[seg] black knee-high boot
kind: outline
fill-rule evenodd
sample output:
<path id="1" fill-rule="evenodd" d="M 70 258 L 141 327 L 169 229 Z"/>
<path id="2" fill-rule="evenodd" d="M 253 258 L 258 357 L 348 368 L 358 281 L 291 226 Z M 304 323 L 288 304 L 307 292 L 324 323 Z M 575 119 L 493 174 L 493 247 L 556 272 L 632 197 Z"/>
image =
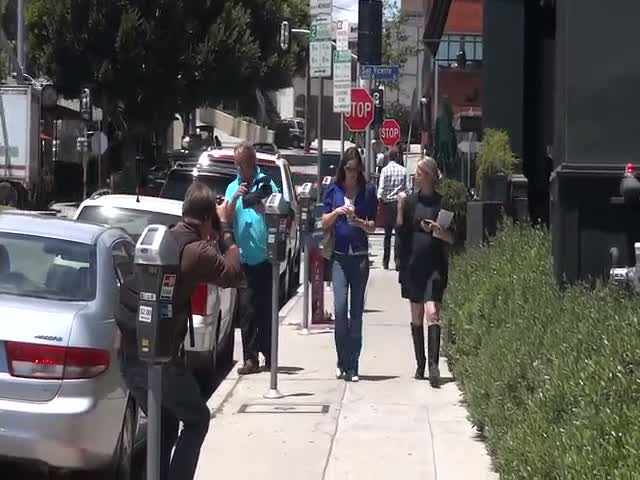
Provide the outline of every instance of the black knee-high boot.
<path id="1" fill-rule="evenodd" d="M 428 340 L 428 353 L 429 375 L 429 380 L 432 387 L 437 388 L 440 386 L 440 374 L 438 366 L 439 364 L 440 342 L 441 336 L 441 327 L 438 323 L 433 325 L 429 325 L 427 330 Z"/>
<path id="2" fill-rule="evenodd" d="M 425 371 L 426 363 L 425 349 L 424 328 L 422 325 L 418 326 L 411 324 L 411 330 L 417 367 L 414 378 L 419 379 L 423 379 Z"/>

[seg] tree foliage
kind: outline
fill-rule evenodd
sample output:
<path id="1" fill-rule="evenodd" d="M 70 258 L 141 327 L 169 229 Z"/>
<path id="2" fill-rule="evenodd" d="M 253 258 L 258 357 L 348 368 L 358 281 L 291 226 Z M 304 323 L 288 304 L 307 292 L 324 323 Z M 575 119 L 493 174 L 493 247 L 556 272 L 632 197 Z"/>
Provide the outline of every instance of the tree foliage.
<path id="1" fill-rule="evenodd" d="M 297 20 L 306 18 L 306 3 L 302 0 L 156 0 L 152 2 L 140 0 L 32 0 L 27 3 L 27 30 L 29 34 L 29 54 L 36 68 L 54 80 L 59 92 L 68 97 L 76 97 L 83 86 L 91 86 L 97 104 L 103 107 L 111 117 L 122 118 L 122 128 L 159 129 L 166 127 L 176 112 L 188 112 L 202 105 L 215 105 L 221 100 L 241 97 L 250 93 L 256 88 L 276 88 L 288 84 L 299 63 L 296 50 L 287 55 L 277 50 L 277 33 L 281 19 L 286 17 Z"/>
<path id="2" fill-rule="evenodd" d="M 384 21 L 382 51 L 382 58 L 383 64 L 390 65 L 397 65 L 401 68 L 407 63 L 408 59 L 416 56 L 419 50 L 419 42 L 412 43 L 411 39 L 407 33 L 408 21 L 409 19 L 406 14 L 402 13 L 396 0 L 383 0 L 384 16 Z M 385 82 L 386 86 L 397 89 L 399 84 L 396 82 Z"/>

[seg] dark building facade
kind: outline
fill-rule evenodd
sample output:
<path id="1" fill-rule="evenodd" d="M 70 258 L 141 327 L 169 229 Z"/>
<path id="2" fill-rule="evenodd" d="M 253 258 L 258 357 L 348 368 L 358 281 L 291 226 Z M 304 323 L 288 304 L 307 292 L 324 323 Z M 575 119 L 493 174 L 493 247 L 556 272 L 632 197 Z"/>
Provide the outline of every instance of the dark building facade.
<path id="1" fill-rule="evenodd" d="M 637 20 L 640 16 L 640 2 L 588 0 L 485 0 L 484 10 L 483 109 L 483 126 L 505 129 L 510 135 L 514 151 L 523 159 L 524 172 L 529 181 L 529 200 L 532 217 L 551 225 L 555 274 L 560 282 L 606 276 L 611 265 L 610 250 L 619 249 L 621 264 L 635 264 L 633 244 L 640 240 L 639 209 L 620 202 L 620 183 L 627 163 L 638 162 L 640 144 L 635 113 L 640 105 L 640 50 L 637 37 Z"/>

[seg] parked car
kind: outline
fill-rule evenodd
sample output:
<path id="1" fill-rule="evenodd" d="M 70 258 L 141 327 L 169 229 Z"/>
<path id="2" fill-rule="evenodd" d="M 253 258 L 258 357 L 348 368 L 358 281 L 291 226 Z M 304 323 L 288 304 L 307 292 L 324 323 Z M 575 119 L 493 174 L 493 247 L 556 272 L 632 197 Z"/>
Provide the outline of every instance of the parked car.
<path id="1" fill-rule="evenodd" d="M 136 402 L 129 395 L 120 373 L 117 351 L 121 336 L 114 320 L 114 300 L 117 296 L 120 273 L 133 267 L 127 253 L 134 247 L 130 237 L 120 229 L 85 224 L 50 216 L 3 213 L 0 218 L 0 358 L 0 456 L 55 470 L 103 470 L 112 478 L 128 480 L 135 437 L 139 433 Z"/>
<path id="2" fill-rule="evenodd" d="M 291 118 L 282 120 L 276 125 L 275 132 L 275 139 L 274 141 L 279 148 L 288 148 L 290 147 L 296 149 L 302 148 L 304 144 L 304 137 L 305 121 L 301 118 Z"/>
<path id="3" fill-rule="evenodd" d="M 279 151 L 276 145 L 272 143 L 254 143 L 253 146 L 256 151 L 257 152 L 269 154 L 276 156 L 279 156 Z"/>
<path id="4" fill-rule="evenodd" d="M 212 395 L 217 369 L 227 368 L 233 360 L 234 341 L 233 320 L 236 301 L 236 289 L 222 289 L 214 285 L 203 284 L 198 286 L 191 300 L 192 306 L 195 344 L 193 347 L 188 339 L 185 343 L 185 350 L 187 361 L 208 396 Z M 182 201 L 161 198 L 130 195 L 108 195 L 93 199 L 89 199 L 82 203 L 76 213 L 75 219 L 79 221 L 102 224 L 122 228 L 136 242 L 146 227 L 151 224 L 160 224 L 170 227 L 178 223 L 182 216 Z M 132 259 L 133 251 L 127 253 Z"/>
<path id="5" fill-rule="evenodd" d="M 216 149 L 204 152 L 197 163 L 185 162 L 179 162 L 170 172 L 159 197 L 182 200 L 189 186 L 195 181 L 200 181 L 208 185 L 216 195 L 224 196 L 228 185 L 237 177 L 237 169 L 234 163 L 234 154 L 232 149 Z M 270 155 L 257 152 L 258 166 L 262 172 L 273 180 L 291 207 L 291 214 L 288 226 L 289 234 L 287 240 L 287 260 L 281 264 L 280 284 L 281 303 L 294 294 L 299 286 L 300 270 L 300 238 L 298 226 L 298 207 L 297 196 L 293 182 L 290 167 L 286 160 Z"/>

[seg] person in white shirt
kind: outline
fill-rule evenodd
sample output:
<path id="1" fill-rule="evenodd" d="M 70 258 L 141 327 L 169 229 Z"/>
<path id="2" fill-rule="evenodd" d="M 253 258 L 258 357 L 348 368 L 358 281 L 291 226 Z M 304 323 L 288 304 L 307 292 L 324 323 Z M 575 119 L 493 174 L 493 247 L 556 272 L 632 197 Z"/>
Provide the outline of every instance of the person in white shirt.
<path id="1" fill-rule="evenodd" d="M 398 201 L 398 197 L 400 193 L 406 192 L 407 183 L 406 170 L 402 163 L 398 148 L 394 147 L 388 153 L 389 161 L 387 165 L 382 169 L 379 180 L 377 196 L 382 205 L 384 217 L 384 227 L 385 231 L 384 240 L 384 245 L 383 266 L 385 270 L 389 268 L 391 245 L 391 238 L 395 228 L 397 215 Z M 396 239 L 394 243 L 394 259 L 396 271 L 399 267 L 397 232 L 396 230 Z"/>

